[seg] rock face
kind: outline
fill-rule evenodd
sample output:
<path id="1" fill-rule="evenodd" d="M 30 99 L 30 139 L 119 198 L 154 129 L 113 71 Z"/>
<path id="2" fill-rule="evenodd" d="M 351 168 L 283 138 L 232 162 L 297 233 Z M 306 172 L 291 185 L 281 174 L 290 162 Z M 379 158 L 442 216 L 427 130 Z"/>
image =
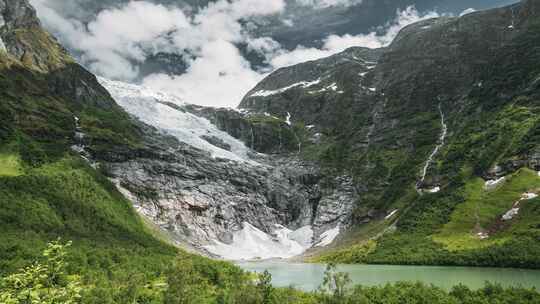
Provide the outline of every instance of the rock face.
<path id="1" fill-rule="evenodd" d="M 274 240 L 264 244 L 269 248 L 262 252 L 240 252 L 233 257 L 247 259 L 262 257 L 288 257 L 302 252 L 295 248 L 306 249 L 319 242 L 322 234 L 339 226 L 344 228 L 348 226 L 355 196 L 350 178 L 345 177 L 337 179 L 333 183 L 338 188 L 328 188 L 322 184 L 324 178 L 316 165 L 302 160 L 293 155 L 265 155 L 254 152 L 237 139 L 222 131 L 200 116 L 195 116 L 191 112 L 204 112 L 208 116 L 222 115 L 220 120 L 228 126 L 249 125 L 249 114 L 234 113 L 235 121 L 226 120 L 222 110 L 205 109 L 183 104 L 171 97 L 151 92 L 147 89 L 111 81 L 101 80 L 122 107 L 141 121 L 157 128 L 157 132 L 148 128 L 143 141 L 145 146 L 136 154 L 123 161 L 108 162 L 103 166 L 125 195 L 132 200 L 139 211 L 161 227 L 180 243 L 187 244 L 210 254 L 222 254 L 219 246 L 235 244 L 231 249 L 246 245 L 238 240 L 240 233 L 265 235 Z M 309 234 L 308 240 L 302 239 L 302 246 L 294 236 L 294 231 L 301 231 L 304 236 Z M 286 231 L 281 240 L 274 236 Z M 252 241 L 254 246 L 262 246 L 256 241 Z M 235 134 L 242 139 L 241 132 Z"/>
<path id="2" fill-rule="evenodd" d="M 515 145 L 495 143 L 492 138 L 502 135 L 501 126 L 510 126 L 512 119 L 523 120 L 510 114 L 517 105 L 531 112 L 538 97 L 539 74 L 534 61 L 538 59 L 538 52 L 532 51 L 533 45 L 538 42 L 537 30 L 538 0 L 529 0 L 508 7 L 473 13 L 460 17 L 446 17 L 422 21 L 404 28 L 388 48 L 373 50 L 354 48 L 328 58 L 281 69 L 271 74 L 245 96 L 240 106 L 242 110 L 284 117 L 289 113 L 293 122 L 312 126 L 319 138 L 312 148 L 322 155 L 321 161 L 327 166 L 338 169 L 353 177 L 360 199 L 356 208 L 357 220 L 362 222 L 370 214 L 387 214 L 402 197 L 413 190 L 414 185 L 419 185 L 419 191 L 434 189 L 440 190 L 450 183 L 456 168 L 465 164 L 474 167 L 475 173 L 482 176 L 499 161 L 508 165 L 500 166 L 512 171 L 525 165 L 537 170 L 536 157 L 538 123 L 534 118 L 520 131 L 515 128 L 512 135 L 503 135 L 500 142 L 516 141 Z M 519 62 L 518 57 L 527 61 Z"/>
<path id="3" fill-rule="evenodd" d="M 104 158 L 110 150 L 115 153 L 135 146 L 138 140 L 137 130 L 126 113 L 116 104 L 109 94 L 97 81 L 96 77 L 77 64 L 56 39 L 42 28 L 34 10 L 26 0 L 0 0 L 0 7 L 0 68 L 0 86 L 4 89 L 0 91 L 2 119 L 6 121 L 4 134 L 9 134 L 17 130 L 36 140 L 49 143 L 49 147 L 54 147 L 57 152 L 74 144 L 73 139 L 76 131 L 75 116 L 80 118 L 80 125 L 86 131 L 85 144 L 92 153 L 94 158 Z"/>
<path id="4" fill-rule="evenodd" d="M 338 125 L 339 111 L 343 111 L 345 107 L 354 107 L 353 100 L 368 99 L 377 93 L 370 86 L 358 86 L 363 83 L 364 79 L 375 66 L 382 51 L 363 48 L 351 48 L 343 53 L 319 60 L 280 69 L 270 75 L 249 92 L 240 104 L 239 108 L 260 113 L 266 112 L 284 118 L 289 114 L 293 122 L 302 122 L 308 125 L 315 125 L 329 128 Z"/>
<path id="5" fill-rule="evenodd" d="M 471 14 L 458 18 L 443 18 L 424 21 L 405 28 L 388 48 L 373 50 L 356 47 L 328 58 L 281 69 L 270 75 L 246 95 L 240 106 L 240 111 L 193 106 L 160 94 L 146 94 L 145 89 L 102 81 L 122 107 L 135 117 L 158 130 L 146 130 L 142 147 L 137 152 L 106 163 L 106 169 L 122 191 L 134 202 L 138 210 L 171 234 L 176 240 L 212 254 L 234 258 L 289 257 L 313 246 L 329 244 L 338 233 L 352 224 L 383 218 L 415 193 L 426 194 L 437 193 L 451 182 L 452 155 L 480 151 L 494 155 L 460 159 L 466 164 L 472 164 L 479 174 L 501 174 L 502 169 L 489 173 L 495 158 L 510 161 L 512 170 L 526 165 L 536 168 L 534 149 L 517 149 L 500 153 L 497 147 L 485 147 L 491 134 L 481 134 L 480 144 L 468 143 L 466 152 L 457 147 L 471 135 L 470 124 L 500 119 L 499 114 L 514 98 L 497 78 L 492 78 L 486 68 L 513 49 L 520 39 L 531 31 L 528 23 L 535 6 L 526 3 L 506 8 Z M 301 158 L 314 151 L 316 162 L 307 162 Z M 514 88 L 513 93 L 531 97 L 531 90 L 518 92 Z M 491 98 L 496 105 L 478 102 L 479 96 L 484 100 Z M 525 131 L 534 134 L 535 126 L 528 123 Z M 469 113 L 483 112 L 491 113 L 488 118 Z M 254 252 L 250 247 L 265 248 Z M 527 84 L 530 79 L 517 80 Z"/>

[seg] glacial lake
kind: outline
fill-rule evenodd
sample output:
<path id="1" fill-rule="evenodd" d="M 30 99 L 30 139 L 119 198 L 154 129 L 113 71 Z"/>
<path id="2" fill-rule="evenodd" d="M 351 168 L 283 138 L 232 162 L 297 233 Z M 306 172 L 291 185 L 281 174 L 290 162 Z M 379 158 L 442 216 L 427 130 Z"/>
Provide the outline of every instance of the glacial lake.
<path id="1" fill-rule="evenodd" d="M 338 271 L 349 273 L 353 283 L 368 286 L 382 285 L 399 281 L 419 281 L 427 284 L 431 284 L 448 290 L 452 287 L 461 283 L 472 289 L 477 289 L 483 287 L 486 281 L 502 284 L 504 286 L 511 286 L 534 287 L 540 291 L 540 270 L 529 270 L 494 268 L 485 268 L 438 266 L 400 266 L 378 265 L 338 265 Z M 279 287 L 285 287 L 290 286 L 307 291 L 315 290 L 321 283 L 326 266 L 321 264 L 292 263 L 279 261 L 262 261 L 260 262 L 237 262 L 239 266 L 245 270 L 253 272 L 262 272 L 267 269 L 272 275 L 273 285 Z"/>

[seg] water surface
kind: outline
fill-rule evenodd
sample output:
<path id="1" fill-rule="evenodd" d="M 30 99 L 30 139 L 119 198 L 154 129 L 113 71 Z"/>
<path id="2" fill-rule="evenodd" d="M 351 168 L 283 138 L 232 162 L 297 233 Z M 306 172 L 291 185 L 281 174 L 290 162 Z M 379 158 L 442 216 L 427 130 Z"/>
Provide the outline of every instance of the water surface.
<path id="1" fill-rule="evenodd" d="M 355 284 L 361 284 L 367 286 L 373 286 L 400 281 L 418 281 L 437 286 L 448 290 L 452 287 L 461 283 L 472 289 L 483 287 L 486 281 L 502 284 L 504 286 L 511 286 L 534 287 L 540 291 L 540 270 L 503 269 L 499 268 L 485 268 L 438 266 L 400 266 L 378 265 L 338 265 L 338 271 L 347 272 Z M 292 286 L 307 291 L 315 290 L 321 283 L 326 266 L 321 264 L 290 263 L 281 261 L 263 261 L 261 262 L 241 262 L 237 264 L 247 271 L 262 272 L 267 269 L 272 275 L 274 285 L 280 287 Z"/>

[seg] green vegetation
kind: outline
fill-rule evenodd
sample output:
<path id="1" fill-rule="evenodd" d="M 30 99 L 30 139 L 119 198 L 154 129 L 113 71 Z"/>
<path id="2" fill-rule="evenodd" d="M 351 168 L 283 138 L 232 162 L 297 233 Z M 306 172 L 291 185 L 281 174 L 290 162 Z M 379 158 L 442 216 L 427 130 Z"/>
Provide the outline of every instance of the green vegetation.
<path id="1" fill-rule="evenodd" d="M 368 255 L 374 251 L 377 245 L 376 241 L 370 240 L 366 242 L 350 246 L 323 254 L 317 257 L 312 261 L 317 262 L 326 262 L 331 263 L 339 261 L 341 263 L 352 264 L 363 263 L 367 260 Z"/>
<path id="2" fill-rule="evenodd" d="M 0 301 L 5 304 L 40 303 L 47 304 L 62 303 L 71 304 L 80 302 L 81 294 L 81 283 L 78 277 L 74 276 L 69 276 L 65 273 L 67 264 L 65 260 L 67 253 L 67 249 L 72 243 L 68 243 L 64 245 L 58 242 L 54 242 L 49 244 L 42 254 L 46 261 L 43 264 L 38 262 L 28 266 L 19 273 L 11 275 L 0 281 Z"/>
<path id="3" fill-rule="evenodd" d="M 434 241 L 444 244 L 450 251 L 480 248 L 499 243 L 503 243 L 511 237 L 511 233 L 506 233 L 497 230 L 505 230 L 500 222 L 498 228 L 496 225 L 502 214 L 511 209 L 515 202 L 521 198 L 522 194 L 528 191 L 532 191 L 540 187 L 540 178 L 537 173 L 527 169 L 523 169 L 507 177 L 505 181 L 498 187 L 492 191 L 484 190 L 484 180 L 479 178 L 475 178 L 465 186 L 465 193 L 466 201 L 458 205 L 452 214 L 449 222 L 444 225 L 440 232 L 433 237 Z M 496 234 L 488 239 L 480 240 L 477 233 L 491 231 Z"/>
<path id="4" fill-rule="evenodd" d="M 429 286 L 419 283 L 398 283 L 375 287 L 352 286 L 348 274 L 337 272 L 334 264 L 328 266 L 323 279 L 323 283 L 316 292 L 307 293 L 289 288 L 275 288 L 271 286 L 271 277 L 268 272 L 255 276 L 245 272 L 228 263 L 211 261 L 205 258 L 181 255 L 156 278 L 145 282 L 142 277 L 150 274 L 140 273 L 135 277 L 125 277 L 121 285 L 104 287 L 88 281 L 82 275 L 70 272 L 70 241 L 66 244 L 56 241 L 48 244 L 40 259 L 13 274 L 0 279 L 0 301 L 5 304 L 58 303 L 74 304 L 79 303 L 121 303 L 208 304 L 220 303 L 227 304 L 384 304 L 418 303 L 435 304 L 533 303 L 540 303 L 540 294 L 534 290 L 519 288 L 507 288 L 487 283 L 485 287 L 477 291 L 473 291 L 464 286 L 456 286 L 449 292 L 433 286 Z M 119 287 L 123 292 L 113 292 Z"/>
<path id="5" fill-rule="evenodd" d="M 0 153 L 0 176 L 17 176 L 21 174 L 22 174 L 22 168 L 20 159 L 18 155 L 4 153 Z"/>

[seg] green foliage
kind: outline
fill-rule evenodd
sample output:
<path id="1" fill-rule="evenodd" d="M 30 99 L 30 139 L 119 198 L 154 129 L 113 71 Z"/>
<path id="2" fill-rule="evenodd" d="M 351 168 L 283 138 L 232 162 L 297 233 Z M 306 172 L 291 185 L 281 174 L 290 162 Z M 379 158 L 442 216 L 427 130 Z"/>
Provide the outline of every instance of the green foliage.
<path id="1" fill-rule="evenodd" d="M 6 304 L 30 304 L 34 303 L 47 304 L 61 303 L 70 304 L 80 303 L 81 297 L 81 283 L 79 278 L 75 276 L 68 276 L 65 271 L 67 266 L 66 261 L 67 249 L 71 244 L 71 242 L 64 244 L 57 241 L 48 244 L 48 247 L 44 250 L 43 255 L 45 261 L 40 263 L 35 263 L 21 270 L 17 273 L 8 276 L 0 281 L 0 302 Z"/>
<path id="2" fill-rule="evenodd" d="M 20 158 L 19 156 L 14 154 L 0 153 L 0 176 L 17 176 L 21 174 L 22 172 L 22 168 Z"/>
<path id="3" fill-rule="evenodd" d="M 465 202 L 459 204 L 452 214 L 449 222 L 445 224 L 441 231 L 434 236 L 435 240 L 446 245 L 449 250 L 457 250 L 470 249 L 489 246 L 495 243 L 500 243 L 506 241 L 510 235 L 501 231 L 492 231 L 502 233 L 492 235 L 489 239 L 483 240 L 479 240 L 475 233 L 481 230 L 486 231 L 493 227 L 496 223 L 498 218 L 512 207 L 515 202 L 519 200 L 522 194 L 528 191 L 540 187 L 540 179 L 536 172 L 526 169 L 522 169 L 511 175 L 506 177 L 505 181 L 495 189 L 490 191 L 484 189 L 484 181 L 478 178 L 472 180 L 465 185 L 464 192 Z"/>
<path id="4" fill-rule="evenodd" d="M 368 240 L 367 242 L 359 244 L 354 245 L 326 253 L 318 257 L 313 261 L 317 262 L 338 263 L 352 264 L 356 264 L 365 263 L 365 262 L 369 254 L 371 254 L 375 249 L 378 243 L 374 240 Z"/>
<path id="5" fill-rule="evenodd" d="M 336 264 L 331 263 L 328 264 L 323 278 L 323 282 L 318 291 L 318 296 L 321 303 L 330 304 L 336 304 L 347 303 L 347 299 L 350 294 L 350 285 L 352 281 L 347 273 L 339 272 L 337 270 Z"/>
<path id="6" fill-rule="evenodd" d="M 263 298 L 262 300 L 262 304 L 269 304 L 273 303 L 274 289 L 271 284 L 272 278 L 271 274 L 266 270 L 259 276 L 259 281 L 257 284 L 257 286 L 261 293 Z"/>

